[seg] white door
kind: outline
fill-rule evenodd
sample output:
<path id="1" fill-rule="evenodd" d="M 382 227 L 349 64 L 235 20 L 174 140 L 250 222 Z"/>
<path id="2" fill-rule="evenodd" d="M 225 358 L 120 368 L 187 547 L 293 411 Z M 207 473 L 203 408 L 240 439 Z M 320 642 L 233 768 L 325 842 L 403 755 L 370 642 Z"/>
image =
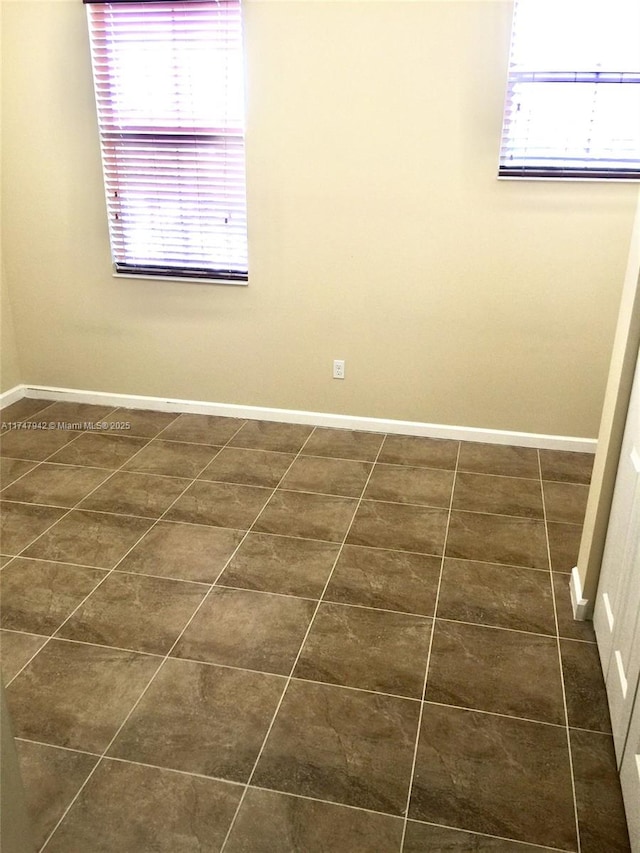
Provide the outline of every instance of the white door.
<path id="1" fill-rule="evenodd" d="M 629 818 L 638 811 L 640 800 L 640 770 L 638 718 L 639 710 L 636 700 L 640 675 L 640 359 L 636 370 L 617 476 L 594 614 L 594 624 L 608 695 L 617 760 L 622 773 L 623 793 Z M 635 835 L 632 841 L 634 851 L 640 852 L 640 829 L 629 827 Z M 634 729 L 631 724 L 635 704 Z"/>
<path id="2" fill-rule="evenodd" d="M 626 744 L 620 769 L 620 777 L 622 789 L 625 793 L 625 805 L 631 841 L 634 850 L 638 849 L 640 834 L 640 792 L 637 781 L 640 777 L 640 693 L 637 694 Z"/>

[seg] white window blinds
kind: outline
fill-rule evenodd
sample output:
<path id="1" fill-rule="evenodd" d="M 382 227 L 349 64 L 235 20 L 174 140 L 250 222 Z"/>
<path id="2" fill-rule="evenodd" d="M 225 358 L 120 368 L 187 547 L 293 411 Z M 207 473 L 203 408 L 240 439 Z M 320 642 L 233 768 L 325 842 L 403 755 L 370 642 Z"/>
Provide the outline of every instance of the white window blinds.
<path id="1" fill-rule="evenodd" d="M 116 273 L 247 281 L 243 55 L 240 0 L 194 0 L 143 2 L 98 2 L 87 0 L 92 58 L 112 252 Z"/>
<path id="2" fill-rule="evenodd" d="M 640 2 L 636 0 L 515 0 L 509 75 L 501 146 L 499 175 L 515 177 L 537 177 L 638 179 L 640 175 Z"/>

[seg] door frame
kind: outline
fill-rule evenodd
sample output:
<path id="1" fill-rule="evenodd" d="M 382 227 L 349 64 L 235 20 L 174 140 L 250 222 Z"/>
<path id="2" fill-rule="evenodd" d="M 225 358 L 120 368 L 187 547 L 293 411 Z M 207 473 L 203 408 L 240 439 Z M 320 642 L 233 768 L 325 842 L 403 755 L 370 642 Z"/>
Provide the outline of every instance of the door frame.
<path id="1" fill-rule="evenodd" d="M 577 565 L 572 569 L 570 585 L 574 619 L 583 620 L 592 618 L 607 532 L 612 500 L 634 375 L 640 350 L 640 190 L 636 215 L 631 237 L 630 248 L 604 401 L 598 440 Z"/>

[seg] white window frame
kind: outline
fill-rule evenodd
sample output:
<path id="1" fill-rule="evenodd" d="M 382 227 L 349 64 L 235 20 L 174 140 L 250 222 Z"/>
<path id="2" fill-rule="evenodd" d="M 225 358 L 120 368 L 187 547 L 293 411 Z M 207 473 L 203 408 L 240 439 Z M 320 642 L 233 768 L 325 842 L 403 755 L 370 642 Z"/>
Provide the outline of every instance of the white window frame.
<path id="1" fill-rule="evenodd" d="M 86 0 L 93 70 L 114 275 L 120 277 L 247 285 L 248 271 L 241 0 Z"/>
<path id="2" fill-rule="evenodd" d="M 640 179 L 640 3 L 636 0 L 514 0 L 513 28 L 499 163 L 499 177 L 529 179 L 564 179 L 634 181 Z"/>

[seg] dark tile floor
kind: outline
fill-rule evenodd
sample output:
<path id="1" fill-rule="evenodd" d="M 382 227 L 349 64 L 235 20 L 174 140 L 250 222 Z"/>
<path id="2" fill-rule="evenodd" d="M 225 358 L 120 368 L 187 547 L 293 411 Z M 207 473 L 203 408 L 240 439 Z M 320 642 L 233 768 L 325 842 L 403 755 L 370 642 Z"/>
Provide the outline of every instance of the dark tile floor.
<path id="1" fill-rule="evenodd" d="M 629 849 L 615 766 L 605 694 L 591 626 L 572 620 L 567 582 L 577 554 L 592 459 L 583 454 L 202 416 L 146 412 L 24 399 L 2 413 L 2 665 L 38 846 L 49 853 L 391 853 L 429 851 L 519 853 L 548 850 L 612 853 Z M 103 424 L 99 429 L 8 428 L 15 422 Z"/>

